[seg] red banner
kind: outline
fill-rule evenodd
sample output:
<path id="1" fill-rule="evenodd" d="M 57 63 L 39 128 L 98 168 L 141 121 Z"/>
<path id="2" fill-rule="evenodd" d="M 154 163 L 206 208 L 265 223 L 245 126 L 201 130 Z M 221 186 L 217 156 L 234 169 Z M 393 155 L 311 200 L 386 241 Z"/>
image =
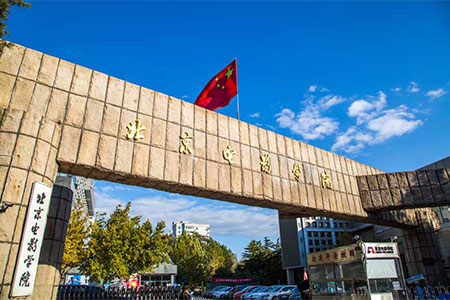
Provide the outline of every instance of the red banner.
<path id="1" fill-rule="evenodd" d="M 239 283 L 250 282 L 253 280 L 250 278 L 241 278 L 243 279 L 235 278 L 213 278 L 212 281 L 214 282 L 218 282 L 225 283 L 223 282 L 235 283 Z"/>

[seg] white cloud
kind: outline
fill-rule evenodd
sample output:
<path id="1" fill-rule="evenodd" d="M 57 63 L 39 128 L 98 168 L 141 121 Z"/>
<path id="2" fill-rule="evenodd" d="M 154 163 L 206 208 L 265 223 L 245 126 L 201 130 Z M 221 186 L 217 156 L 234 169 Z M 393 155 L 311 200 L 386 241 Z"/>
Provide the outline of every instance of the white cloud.
<path id="1" fill-rule="evenodd" d="M 289 109 L 283 109 L 282 111 L 275 115 L 277 118 L 278 125 L 283 128 L 289 128 L 293 133 L 301 135 L 304 138 L 308 140 L 321 139 L 333 133 L 337 130 L 339 123 L 333 119 L 328 117 L 322 117 L 319 112 L 314 110 L 308 109 L 301 112 L 297 115 Z"/>
<path id="2" fill-rule="evenodd" d="M 357 100 L 352 103 L 348 109 L 348 115 L 351 117 L 357 117 L 358 124 L 360 124 L 367 120 L 371 119 L 371 118 L 386 106 L 386 94 L 379 90 L 377 98 L 370 96 L 368 97 L 369 101 L 363 99 Z"/>
<path id="3" fill-rule="evenodd" d="M 413 81 L 411 81 L 408 86 L 407 89 L 408 92 L 415 93 L 419 92 L 420 90 L 417 83 Z"/>
<path id="4" fill-rule="evenodd" d="M 323 97 L 318 101 L 318 103 L 322 110 L 326 110 L 345 101 L 346 100 L 344 97 L 332 95 L 328 95 Z"/>
<path id="5" fill-rule="evenodd" d="M 426 96 L 430 97 L 431 99 L 435 99 L 440 97 L 446 94 L 448 92 L 443 89 L 443 88 L 439 88 L 435 90 L 429 90 L 426 94 Z"/>
<path id="6" fill-rule="evenodd" d="M 183 95 L 182 98 L 185 99 L 190 97 L 187 95 Z"/>
<path id="7" fill-rule="evenodd" d="M 329 90 L 328 89 L 324 87 L 320 87 L 317 85 L 311 85 L 310 87 L 309 85 L 308 91 L 312 93 L 317 92 L 329 92 Z"/>
<path id="8" fill-rule="evenodd" d="M 167 228 L 170 228 L 172 221 L 183 220 L 210 224 L 212 234 L 223 235 L 235 235 L 256 238 L 261 238 L 265 236 L 278 235 L 278 220 L 276 211 L 272 210 L 266 210 L 261 208 L 230 204 L 225 205 L 218 202 L 204 203 L 199 204 L 198 201 L 185 198 L 176 195 L 172 197 L 159 196 L 130 199 L 131 203 L 131 215 L 140 215 L 144 219 L 148 219 L 154 224 L 161 220 L 165 220 Z M 118 204 L 126 205 L 126 201 L 115 198 L 108 193 L 97 191 L 95 193 L 97 211 L 111 213 Z"/>
<path id="9" fill-rule="evenodd" d="M 421 120 L 415 120 L 415 114 L 407 112 L 408 108 L 405 106 L 401 106 L 396 109 L 386 110 L 383 115 L 372 120 L 367 123 L 367 128 L 371 130 L 375 133 L 374 139 L 369 142 L 374 144 L 383 142 L 393 137 L 397 136 L 401 136 L 414 130 L 419 126 L 423 124 Z"/>
<path id="10" fill-rule="evenodd" d="M 128 191 L 132 189 L 131 187 L 120 185 L 109 185 L 105 186 L 98 188 L 101 192 L 106 193 L 118 191 Z"/>
<path id="11" fill-rule="evenodd" d="M 258 112 L 252 114 L 250 114 L 249 117 L 254 118 L 259 118 L 260 117 L 260 113 Z"/>
<path id="12" fill-rule="evenodd" d="M 296 115 L 292 110 L 285 108 L 275 115 L 278 125 L 282 128 L 289 128 L 292 133 L 297 134 L 308 140 L 321 139 L 336 132 L 339 126 L 339 122 L 332 118 L 324 116 L 321 114 L 334 106 L 344 102 L 346 99 L 340 96 L 330 95 L 326 95 L 315 102 L 313 97 L 308 98 L 303 101 L 304 109 Z"/>
<path id="13" fill-rule="evenodd" d="M 400 136 L 413 131 L 424 123 L 417 119 L 413 111 L 403 104 L 393 109 L 384 109 L 387 105 L 386 96 L 381 90 L 376 97 L 368 97 L 369 101 L 362 99 L 354 101 L 350 106 L 348 110 L 348 115 L 357 119 L 356 125 L 351 127 L 345 132 L 337 136 L 336 140 L 332 147 L 331 151 L 343 151 L 349 153 L 353 153 L 361 151 L 365 146 L 370 145 L 379 144 L 391 138 Z"/>
<path id="14" fill-rule="evenodd" d="M 390 89 L 395 92 L 400 92 L 402 89 L 400 87 L 397 87 Z"/>

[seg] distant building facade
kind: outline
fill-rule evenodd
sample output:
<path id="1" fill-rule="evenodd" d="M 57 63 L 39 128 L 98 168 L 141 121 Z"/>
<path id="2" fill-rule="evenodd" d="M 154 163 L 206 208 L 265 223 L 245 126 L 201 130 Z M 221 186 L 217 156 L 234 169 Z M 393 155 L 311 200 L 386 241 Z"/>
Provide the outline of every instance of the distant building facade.
<path id="1" fill-rule="evenodd" d="M 80 199 L 84 205 L 85 211 L 87 215 L 91 218 L 93 218 L 95 214 L 95 209 L 94 186 L 94 180 L 83 177 L 70 175 L 59 173 L 54 184 L 70 188 L 73 192 L 73 196 L 72 205 L 75 203 L 76 199 Z"/>
<path id="2" fill-rule="evenodd" d="M 302 217 L 304 218 L 288 219 L 279 218 L 280 224 L 280 234 L 282 249 L 282 256 L 283 268 L 287 271 L 288 283 L 293 284 L 302 279 L 302 275 L 307 265 L 306 255 L 310 253 L 316 252 L 333 248 L 340 245 L 344 240 L 350 242 L 354 235 L 358 235 L 366 231 L 371 229 L 374 225 L 323 217 Z"/>
<path id="3" fill-rule="evenodd" d="M 172 229 L 171 233 L 173 237 L 178 237 L 184 233 L 190 234 L 197 233 L 200 235 L 208 237 L 210 236 L 210 225 L 208 224 L 203 224 L 195 223 L 188 221 L 175 221 L 173 222 L 172 223 Z"/>
<path id="4" fill-rule="evenodd" d="M 350 239 L 358 232 L 373 225 L 369 224 L 366 224 L 323 217 L 303 217 L 296 220 L 299 224 L 299 236 L 301 259 L 302 266 L 306 266 L 306 254 L 330 249 L 341 245 L 343 238 Z"/>
<path id="5" fill-rule="evenodd" d="M 69 189 L 73 192 L 71 198 L 72 210 L 77 199 L 80 199 L 83 204 L 84 209 L 84 213 L 88 216 L 88 223 L 95 221 L 95 209 L 94 186 L 94 180 L 83 177 L 78 176 L 74 176 L 66 174 L 58 173 L 57 177 L 55 181 L 55 185 L 61 186 Z M 89 284 L 90 276 L 81 273 L 81 271 L 77 268 L 71 268 L 67 273 L 64 280 L 65 284 L 80 285 Z M 87 239 L 84 243 L 88 243 Z"/>

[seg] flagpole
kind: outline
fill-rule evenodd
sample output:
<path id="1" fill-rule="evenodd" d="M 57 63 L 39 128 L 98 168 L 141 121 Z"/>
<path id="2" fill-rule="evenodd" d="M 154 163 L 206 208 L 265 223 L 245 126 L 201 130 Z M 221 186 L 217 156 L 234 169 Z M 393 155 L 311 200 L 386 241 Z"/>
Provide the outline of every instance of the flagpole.
<path id="1" fill-rule="evenodd" d="M 239 114 L 239 97 L 238 86 L 237 69 L 237 58 L 235 57 L 236 64 L 236 68 L 235 73 L 236 71 L 236 82 L 237 96 L 236 94 L 237 100 L 236 99 L 237 106 L 237 117 L 238 121 L 240 119 Z"/>

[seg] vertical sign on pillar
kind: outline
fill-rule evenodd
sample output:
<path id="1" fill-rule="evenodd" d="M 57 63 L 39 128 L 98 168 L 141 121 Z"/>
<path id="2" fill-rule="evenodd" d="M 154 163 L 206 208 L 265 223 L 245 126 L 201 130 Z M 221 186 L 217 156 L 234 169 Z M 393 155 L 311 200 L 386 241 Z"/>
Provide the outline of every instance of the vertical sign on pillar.
<path id="1" fill-rule="evenodd" d="M 23 230 L 22 239 L 21 238 L 19 253 L 14 276 L 11 297 L 19 297 L 32 295 L 36 276 L 40 253 L 46 225 L 52 189 L 48 186 L 40 182 L 34 182 L 33 185 Z"/>

